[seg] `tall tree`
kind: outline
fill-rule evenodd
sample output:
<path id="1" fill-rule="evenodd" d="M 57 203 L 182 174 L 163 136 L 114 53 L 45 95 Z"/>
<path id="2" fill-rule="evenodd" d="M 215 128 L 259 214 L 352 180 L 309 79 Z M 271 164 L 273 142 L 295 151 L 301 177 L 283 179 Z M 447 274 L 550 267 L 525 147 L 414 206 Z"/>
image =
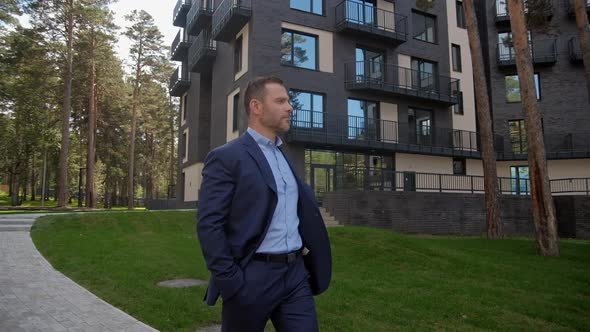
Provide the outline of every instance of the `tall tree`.
<path id="1" fill-rule="evenodd" d="M 523 0 L 508 0 L 508 8 L 516 57 L 516 64 L 521 92 L 528 146 L 528 162 L 530 174 L 533 215 L 538 252 L 545 256 L 559 256 L 559 249 L 555 208 L 550 188 L 540 114 L 537 103 L 530 47 L 528 42 Z"/>
<path id="2" fill-rule="evenodd" d="M 48 1 L 36 0 L 37 7 L 32 16 L 32 21 L 35 28 L 44 32 L 46 36 L 46 40 L 49 46 L 53 48 L 55 55 L 61 62 L 63 86 L 63 92 L 61 118 L 61 145 L 59 159 L 58 207 L 66 207 L 69 194 L 69 173 L 70 124 L 71 110 L 72 88 L 73 66 L 75 29 L 77 25 L 78 11 L 79 9 L 77 0 L 58 0 Z"/>
<path id="3" fill-rule="evenodd" d="M 81 0 L 83 19 L 80 25 L 80 38 L 84 47 L 84 54 L 88 64 L 87 74 L 88 78 L 87 88 L 89 92 L 88 97 L 87 136 L 86 171 L 86 185 L 85 196 L 86 206 L 90 208 L 96 208 L 95 176 L 96 162 L 96 126 L 97 112 L 96 81 L 96 61 L 97 53 L 106 48 L 111 48 L 114 41 L 113 37 L 115 28 L 112 14 L 108 8 L 112 0 Z"/>
<path id="4" fill-rule="evenodd" d="M 163 37 L 159 30 L 155 25 L 152 16 L 143 10 L 139 11 L 135 10 L 125 17 L 132 25 L 125 31 L 125 36 L 131 40 L 130 57 L 132 67 L 134 71 L 132 80 L 133 84 L 132 115 L 128 159 L 128 209 L 134 209 L 134 179 L 135 175 L 134 171 L 135 161 L 135 144 L 137 120 L 142 94 L 142 86 L 150 72 L 151 67 L 157 62 L 158 57 L 161 57 L 164 51 L 164 47 L 162 41 Z"/>
<path id="5" fill-rule="evenodd" d="M 493 144 L 493 137 L 491 113 L 488 96 L 488 87 L 485 72 L 484 62 L 476 15 L 473 0 L 464 0 L 463 1 L 473 69 L 473 77 L 475 85 L 476 103 L 476 109 L 479 126 L 479 130 L 482 152 L 484 171 L 484 182 L 486 209 L 486 216 L 487 234 L 488 238 L 500 238 L 502 234 L 500 215 L 499 195 L 495 152 Z"/>
<path id="6" fill-rule="evenodd" d="M 576 24 L 578 29 L 578 33 L 580 46 L 582 53 L 584 65 L 587 84 L 588 97 L 590 101 L 590 33 L 588 27 L 589 26 L 588 17 L 586 6 L 587 0 L 569 0 L 573 2 L 576 20 Z"/>

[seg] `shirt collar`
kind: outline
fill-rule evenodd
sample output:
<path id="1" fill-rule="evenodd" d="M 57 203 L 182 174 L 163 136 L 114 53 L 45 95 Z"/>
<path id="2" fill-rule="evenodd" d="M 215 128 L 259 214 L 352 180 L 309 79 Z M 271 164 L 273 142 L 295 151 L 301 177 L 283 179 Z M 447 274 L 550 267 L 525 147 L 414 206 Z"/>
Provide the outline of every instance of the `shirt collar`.
<path id="1" fill-rule="evenodd" d="M 280 147 L 283 143 L 280 137 L 278 136 L 277 135 L 276 140 L 277 141 L 273 142 L 269 139 L 258 132 L 254 129 L 248 126 L 247 131 L 254 139 L 258 145 L 263 146 L 267 146 Z"/>

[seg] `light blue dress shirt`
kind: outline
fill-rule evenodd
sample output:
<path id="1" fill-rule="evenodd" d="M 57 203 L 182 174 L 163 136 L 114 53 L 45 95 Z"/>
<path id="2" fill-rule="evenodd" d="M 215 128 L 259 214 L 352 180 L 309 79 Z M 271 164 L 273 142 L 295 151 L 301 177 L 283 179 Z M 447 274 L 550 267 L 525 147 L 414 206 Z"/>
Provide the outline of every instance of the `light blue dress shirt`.
<path id="1" fill-rule="evenodd" d="M 275 143 L 253 129 L 249 127 L 247 131 L 254 139 L 262 151 L 272 171 L 276 185 L 278 198 L 276 207 L 266 235 L 257 251 L 260 253 L 285 253 L 297 250 L 302 247 L 302 241 L 298 231 L 299 221 L 297 212 L 298 198 L 298 186 L 294 175 L 288 163 L 283 154 L 278 147 L 282 145 L 282 141 L 278 136 Z"/>

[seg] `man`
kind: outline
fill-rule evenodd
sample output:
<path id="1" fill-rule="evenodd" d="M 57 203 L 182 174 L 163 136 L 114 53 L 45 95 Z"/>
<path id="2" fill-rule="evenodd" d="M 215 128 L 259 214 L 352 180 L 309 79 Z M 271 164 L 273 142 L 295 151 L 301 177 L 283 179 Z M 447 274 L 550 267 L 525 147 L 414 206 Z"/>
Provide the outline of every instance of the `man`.
<path id="1" fill-rule="evenodd" d="M 222 331 L 263 331 L 269 318 L 279 332 L 319 331 L 313 296 L 327 290 L 331 277 L 331 254 L 328 236 L 313 193 L 297 176 L 281 149 L 282 142 L 279 135 L 289 130 L 292 110 L 287 89 L 281 80 L 275 77 L 263 77 L 250 82 L 245 92 L 244 104 L 248 117 L 249 128 L 242 136 L 210 152 L 206 158 L 199 200 L 197 232 L 211 277 L 205 300 L 212 306 L 220 295 L 223 299 L 222 316 Z"/>

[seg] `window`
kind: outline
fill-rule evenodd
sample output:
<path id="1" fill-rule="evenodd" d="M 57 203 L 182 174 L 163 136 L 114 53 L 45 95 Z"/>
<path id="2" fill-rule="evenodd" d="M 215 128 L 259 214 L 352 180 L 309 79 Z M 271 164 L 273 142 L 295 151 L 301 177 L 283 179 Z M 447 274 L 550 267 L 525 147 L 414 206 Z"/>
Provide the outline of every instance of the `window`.
<path id="1" fill-rule="evenodd" d="M 384 65 L 384 52 L 379 51 L 375 51 L 369 50 L 365 48 L 357 47 L 356 50 L 356 78 L 357 82 L 364 82 L 381 83 L 383 79 Z"/>
<path id="2" fill-rule="evenodd" d="M 241 36 L 236 39 L 234 47 L 234 74 L 236 74 L 242 70 L 242 59 L 243 37 Z"/>
<path id="3" fill-rule="evenodd" d="M 463 99 L 463 95 L 462 91 L 459 91 L 457 95 L 458 99 L 458 103 L 453 105 L 453 110 L 454 114 L 464 115 Z"/>
<path id="4" fill-rule="evenodd" d="M 293 90 L 290 90 L 289 93 L 293 110 L 293 126 L 301 128 L 323 128 L 324 124 L 324 96 L 320 94 L 309 92 Z"/>
<path id="5" fill-rule="evenodd" d="M 509 132 L 511 147 L 513 153 L 527 153 L 528 146 L 527 141 L 525 125 L 524 120 L 514 120 L 509 122 Z"/>
<path id="6" fill-rule="evenodd" d="M 451 45 L 452 55 L 452 66 L 454 71 L 460 72 L 462 71 L 461 50 L 459 45 L 453 44 Z"/>
<path id="7" fill-rule="evenodd" d="M 317 44 L 318 37 L 311 35 L 301 33 L 287 30 L 283 30 L 281 42 L 281 63 L 287 65 L 316 70 L 318 69 L 317 54 Z"/>
<path id="8" fill-rule="evenodd" d="M 507 102 L 520 102 L 521 100 L 519 81 L 518 75 L 506 75 L 505 78 L 506 94 L 506 98 Z M 537 100 L 541 100 L 541 95 L 540 78 L 538 73 L 534 73 L 534 78 L 536 93 Z"/>
<path id="9" fill-rule="evenodd" d="M 239 93 L 238 93 L 234 95 L 233 100 L 233 108 L 232 110 L 233 114 L 232 129 L 233 131 L 237 131 L 238 129 L 239 101 L 240 96 Z"/>
<path id="10" fill-rule="evenodd" d="M 187 107 L 188 95 L 184 95 L 182 98 L 181 105 L 180 104 L 182 115 L 182 122 L 186 121 L 187 117 Z"/>
<path id="11" fill-rule="evenodd" d="M 521 195 L 527 195 L 530 193 L 529 166 L 511 166 L 511 184 L 512 194 Z"/>
<path id="12" fill-rule="evenodd" d="M 299 10 L 315 14 L 322 15 L 323 15 L 323 0 L 290 0 L 290 8 Z"/>
<path id="13" fill-rule="evenodd" d="M 516 55 L 513 42 L 512 33 L 510 32 L 499 32 L 498 35 L 498 55 L 500 61 L 515 61 L 515 57 Z M 532 36 L 530 31 L 527 31 L 527 37 L 531 53 L 532 51 Z"/>
<path id="14" fill-rule="evenodd" d="M 464 13 L 463 2 L 461 1 L 456 1 L 456 12 L 457 26 L 460 28 L 466 28 L 466 25 Z"/>
<path id="15" fill-rule="evenodd" d="M 375 0 L 349 0 L 345 2 L 345 7 L 344 9 L 347 21 L 358 24 L 369 25 L 376 25 L 376 11 L 377 5 Z"/>
<path id="16" fill-rule="evenodd" d="M 412 88 L 419 90 L 429 90 L 436 91 L 438 87 L 437 86 L 438 83 L 436 79 L 437 73 L 437 63 L 425 60 L 416 58 L 412 58 L 411 64 L 412 74 Z"/>
<path id="17" fill-rule="evenodd" d="M 415 108 L 408 108 L 408 121 L 410 133 L 410 138 L 414 144 L 431 145 L 433 140 L 432 135 L 434 127 L 433 122 L 432 110 L 423 109 Z"/>
<path id="18" fill-rule="evenodd" d="M 466 175 L 466 162 L 465 158 L 453 158 L 453 174 L 456 175 Z"/>
<path id="19" fill-rule="evenodd" d="M 413 28 L 414 38 L 418 40 L 424 41 L 432 43 L 436 43 L 436 36 L 437 33 L 436 28 L 436 17 L 428 14 L 412 11 Z"/>
<path id="20" fill-rule="evenodd" d="M 189 130 L 185 129 L 182 136 L 181 149 L 181 153 L 182 161 L 185 162 L 187 161 L 188 157 L 188 131 Z"/>
<path id="21" fill-rule="evenodd" d="M 363 100 L 352 99 L 348 99 L 348 131 L 349 139 L 362 139 L 377 140 L 379 137 L 379 120 L 380 116 L 379 111 L 378 104 L 375 102 Z"/>

